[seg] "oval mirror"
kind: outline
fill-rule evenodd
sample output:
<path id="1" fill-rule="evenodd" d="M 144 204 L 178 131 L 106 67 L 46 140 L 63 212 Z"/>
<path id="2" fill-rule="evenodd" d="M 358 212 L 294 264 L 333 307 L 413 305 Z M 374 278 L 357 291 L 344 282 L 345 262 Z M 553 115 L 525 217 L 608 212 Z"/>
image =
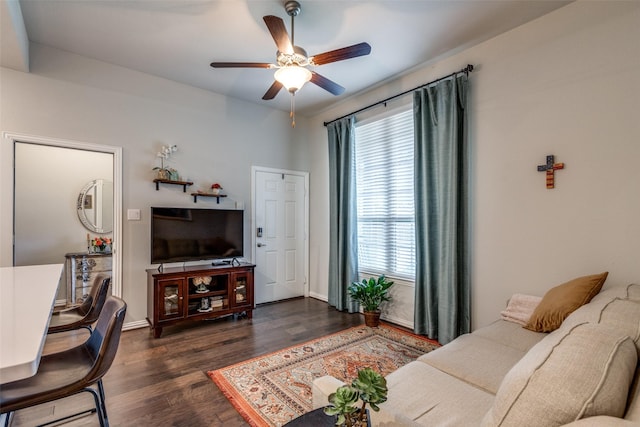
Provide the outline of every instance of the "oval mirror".
<path id="1" fill-rule="evenodd" d="M 113 226 L 113 183 L 107 180 L 97 179 L 86 184 L 82 189 L 79 195 L 77 203 L 77 211 L 79 219 L 85 228 L 96 233 L 108 233 L 112 232 Z"/>

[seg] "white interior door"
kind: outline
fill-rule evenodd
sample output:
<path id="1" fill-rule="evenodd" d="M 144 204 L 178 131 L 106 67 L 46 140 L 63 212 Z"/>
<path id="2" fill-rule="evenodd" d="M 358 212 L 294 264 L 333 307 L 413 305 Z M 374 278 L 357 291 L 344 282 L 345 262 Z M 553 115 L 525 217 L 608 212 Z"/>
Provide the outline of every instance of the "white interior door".
<path id="1" fill-rule="evenodd" d="M 281 300 L 305 295 L 306 287 L 306 224 L 307 220 L 306 197 L 306 175 L 254 170 L 255 187 L 254 254 L 254 258 L 256 266 L 254 280 L 255 300 L 256 304 Z"/>

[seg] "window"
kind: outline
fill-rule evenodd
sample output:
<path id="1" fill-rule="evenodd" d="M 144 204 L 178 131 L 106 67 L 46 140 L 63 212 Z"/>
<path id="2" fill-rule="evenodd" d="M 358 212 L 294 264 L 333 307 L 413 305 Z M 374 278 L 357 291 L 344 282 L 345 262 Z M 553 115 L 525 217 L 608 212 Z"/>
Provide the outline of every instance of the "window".
<path id="1" fill-rule="evenodd" d="M 394 277 L 413 279 L 415 275 L 414 202 L 414 134 L 412 109 L 409 109 L 358 125 L 355 132 L 355 154 L 354 158 L 356 175 L 359 268 L 361 272 L 383 274 Z"/>

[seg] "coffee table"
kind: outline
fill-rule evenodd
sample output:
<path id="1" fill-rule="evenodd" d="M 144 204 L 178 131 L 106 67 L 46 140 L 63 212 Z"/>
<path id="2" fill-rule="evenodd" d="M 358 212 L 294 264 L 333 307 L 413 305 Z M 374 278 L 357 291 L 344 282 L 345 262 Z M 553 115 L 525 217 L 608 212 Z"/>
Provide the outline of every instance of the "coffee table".
<path id="1" fill-rule="evenodd" d="M 336 416 L 329 416 L 324 413 L 323 408 L 319 408 L 304 414 L 296 418 L 289 422 L 284 425 L 286 427 L 307 427 L 312 426 L 317 427 L 328 426 L 335 426 L 336 420 Z"/>
<path id="2" fill-rule="evenodd" d="M 312 426 L 314 427 L 335 426 L 337 417 L 335 416 L 329 416 L 324 413 L 324 408 L 319 408 L 312 411 L 302 415 L 285 424 L 283 427 L 308 427 Z M 367 426 L 370 426 L 370 422 L 367 418 Z M 369 411 L 367 407 L 367 416 Z"/>

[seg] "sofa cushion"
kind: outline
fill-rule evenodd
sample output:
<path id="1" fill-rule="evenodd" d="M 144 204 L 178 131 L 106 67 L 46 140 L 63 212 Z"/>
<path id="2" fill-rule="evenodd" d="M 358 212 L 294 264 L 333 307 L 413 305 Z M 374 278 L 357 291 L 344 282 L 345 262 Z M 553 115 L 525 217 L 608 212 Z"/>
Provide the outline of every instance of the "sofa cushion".
<path id="1" fill-rule="evenodd" d="M 620 334 L 629 336 L 634 342 L 640 356 L 640 301 L 617 298 L 607 302 L 601 300 L 587 304 L 574 312 L 566 319 L 562 327 L 571 327 L 585 322 L 601 324 L 609 326 L 615 329 Z"/>
<path id="2" fill-rule="evenodd" d="M 603 325 L 586 323 L 570 328 L 564 328 L 551 334 L 531 349 L 523 358 L 506 376 L 499 389 L 493 406 L 483 419 L 483 426 L 546 426 L 559 426 L 588 416 L 605 415 L 620 417 L 624 414 L 629 388 L 637 365 L 637 354 L 635 346 L 629 337 Z"/>
<path id="3" fill-rule="evenodd" d="M 600 300 L 604 300 L 609 301 L 617 298 L 622 299 L 640 300 L 640 284 L 629 284 L 627 285 L 616 285 L 607 287 L 603 287 L 599 293 L 593 298 L 591 302 L 599 302 Z"/>
<path id="4" fill-rule="evenodd" d="M 638 424 L 618 418 L 606 416 L 596 416 L 594 417 L 590 417 L 579 420 L 566 425 L 563 427 L 637 427 Z"/>
<path id="5" fill-rule="evenodd" d="M 515 364 L 524 356 L 525 352 L 514 348 L 508 347 L 474 334 L 465 334 L 446 345 L 419 357 L 419 361 L 426 363 L 442 371 L 495 395 L 504 377 Z"/>
<path id="6" fill-rule="evenodd" d="M 477 426 L 484 415 L 492 405 L 494 396 L 442 372 L 424 362 L 414 361 L 389 374 L 386 378 L 388 389 L 388 400 L 380 405 L 380 412 L 370 411 L 372 421 L 371 425 L 384 426 L 406 425 L 403 418 L 407 417 L 413 422 L 421 425 L 436 426 Z"/>
<path id="7" fill-rule="evenodd" d="M 632 284 L 627 287 L 627 298 L 633 300 L 640 301 L 640 285 L 636 284 Z"/>
<path id="8" fill-rule="evenodd" d="M 480 336 L 505 346 L 514 348 L 523 352 L 527 351 L 541 340 L 549 334 L 541 333 L 528 330 L 524 328 L 520 325 L 515 323 L 503 320 L 497 320 L 487 326 L 478 329 L 473 332 L 473 335 Z"/>
<path id="9" fill-rule="evenodd" d="M 640 425 L 640 366 L 637 366 L 635 376 L 629 392 L 628 400 L 627 409 L 625 413 L 625 419 L 636 423 L 636 425 Z"/>
<path id="10" fill-rule="evenodd" d="M 562 323 L 566 317 L 581 306 L 589 302 L 600 290 L 609 272 L 602 272 L 604 273 L 593 275 L 580 277 L 564 283 L 553 288 L 546 292 L 541 301 L 537 306 L 525 327 L 530 330 L 538 332 L 551 332 L 558 328 Z"/>

